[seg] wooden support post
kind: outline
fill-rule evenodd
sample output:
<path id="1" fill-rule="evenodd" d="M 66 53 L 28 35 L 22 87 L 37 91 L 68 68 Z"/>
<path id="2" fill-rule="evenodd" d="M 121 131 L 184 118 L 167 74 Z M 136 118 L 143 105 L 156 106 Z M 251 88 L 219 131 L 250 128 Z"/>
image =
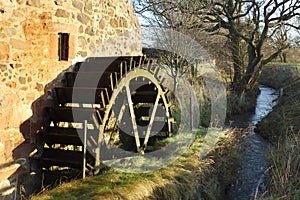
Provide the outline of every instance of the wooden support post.
<path id="1" fill-rule="evenodd" d="M 83 179 L 85 179 L 86 175 L 86 157 L 87 141 L 87 120 L 85 120 L 84 123 L 84 135 L 83 150 Z"/>
<path id="2" fill-rule="evenodd" d="M 131 95 L 129 84 L 129 81 L 126 85 L 126 90 L 128 103 L 131 117 L 132 124 L 133 126 L 133 130 L 135 138 L 136 145 L 138 153 L 140 150 L 140 143 L 138 130 L 137 126 L 136 119 L 134 111 L 133 104 L 132 100 Z"/>
<path id="3" fill-rule="evenodd" d="M 143 143 L 144 150 L 146 149 L 147 145 L 150 135 L 152 127 L 155 117 L 159 101 L 161 94 L 159 90 L 157 97 L 156 98 L 156 99 L 153 109 L 150 119 L 150 121 L 146 132 L 146 136 L 144 140 L 144 145 Z"/>

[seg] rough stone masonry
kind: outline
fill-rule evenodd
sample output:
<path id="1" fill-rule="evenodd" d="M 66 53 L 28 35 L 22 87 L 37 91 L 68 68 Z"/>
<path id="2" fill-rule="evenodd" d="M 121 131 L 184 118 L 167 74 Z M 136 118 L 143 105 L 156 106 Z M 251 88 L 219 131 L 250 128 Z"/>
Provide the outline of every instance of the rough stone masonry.
<path id="1" fill-rule="evenodd" d="M 75 57 L 84 57 L 95 54 L 102 56 L 124 56 L 141 54 L 141 41 L 140 26 L 130 1 L 126 0 L 6 0 L 0 0 L 0 122 L 0 183 L 8 179 L 17 168 L 10 166 L 17 157 L 13 154 L 15 149 L 26 140 L 30 141 L 30 137 L 35 134 L 43 120 L 38 117 L 32 117 L 34 112 L 42 112 L 42 102 L 39 98 L 48 92 L 56 83 L 57 78 L 62 71 L 67 70 Z"/>

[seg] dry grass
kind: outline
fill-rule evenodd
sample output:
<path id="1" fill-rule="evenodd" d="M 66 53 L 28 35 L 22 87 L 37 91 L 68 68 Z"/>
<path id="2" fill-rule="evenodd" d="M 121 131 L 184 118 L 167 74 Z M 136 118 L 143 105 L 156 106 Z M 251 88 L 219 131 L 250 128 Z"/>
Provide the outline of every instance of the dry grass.
<path id="1" fill-rule="evenodd" d="M 271 147 L 267 156 L 270 164 L 269 196 L 267 199 L 300 199 L 300 117 L 300 78 L 300 64 L 287 64 L 278 66 L 270 65 L 263 73 L 262 81 L 267 83 L 270 86 L 276 88 L 283 88 L 283 94 L 280 98 L 278 104 L 269 115 L 258 124 L 258 129 L 263 136 L 273 143 L 273 146 Z"/>
<path id="2" fill-rule="evenodd" d="M 300 195 L 300 132 L 296 133 L 290 132 L 279 140 L 277 145 L 271 148 L 268 156 L 271 166 L 270 189 L 270 199 L 299 199 Z"/>

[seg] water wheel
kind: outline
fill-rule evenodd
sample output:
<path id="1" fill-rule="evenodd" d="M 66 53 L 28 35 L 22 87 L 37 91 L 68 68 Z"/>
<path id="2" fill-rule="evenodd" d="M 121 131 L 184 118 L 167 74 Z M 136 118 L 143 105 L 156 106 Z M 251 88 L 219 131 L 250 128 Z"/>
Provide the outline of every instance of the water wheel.
<path id="1" fill-rule="evenodd" d="M 112 57 L 98 58 L 89 58 L 84 62 L 78 63 L 73 67 L 73 71 L 66 72 L 64 76 L 64 85 L 53 89 L 56 105 L 53 107 L 46 108 L 47 120 L 42 136 L 45 144 L 40 158 L 44 167 L 59 166 L 77 168 L 83 168 L 83 147 L 84 129 L 86 128 L 87 132 L 87 144 L 89 148 L 89 152 L 87 156 L 87 167 L 92 170 L 98 167 L 100 163 L 101 145 L 105 143 L 107 145 L 118 145 L 125 150 L 143 153 L 147 150 L 147 146 L 155 143 L 156 140 L 170 136 L 172 131 L 172 121 L 167 94 L 168 90 L 161 85 L 161 77 L 157 74 L 158 69 L 148 60 L 143 57 Z M 86 120 L 86 127 L 84 125 Z"/>

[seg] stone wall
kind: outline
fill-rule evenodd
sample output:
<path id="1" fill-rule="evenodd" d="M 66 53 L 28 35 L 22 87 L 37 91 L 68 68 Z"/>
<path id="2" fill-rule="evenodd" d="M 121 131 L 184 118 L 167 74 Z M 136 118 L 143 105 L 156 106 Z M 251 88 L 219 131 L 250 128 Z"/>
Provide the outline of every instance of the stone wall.
<path id="1" fill-rule="evenodd" d="M 67 69 L 71 64 L 74 57 L 85 57 L 90 55 L 99 56 L 106 56 L 137 55 L 141 55 L 141 39 L 139 23 L 129 0 L 103 0 L 99 1 L 87 0 L 0 0 L 0 122 L 0 165 L 9 161 L 12 157 L 12 151 L 26 139 L 29 139 L 31 134 L 35 134 L 35 129 L 31 127 L 37 119 L 31 118 L 34 111 L 34 107 L 39 108 L 38 102 L 32 109 L 32 103 L 45 93 L 47 93 L 46 85 L 53 81 L 62 71 Z M 69 33 L 69 49 L 68 60 L 64 61 L 59 61 L 58 56 L 58 43 L 59 33 Z M 27 132 L 22 130 L 27 128 Z"/>

